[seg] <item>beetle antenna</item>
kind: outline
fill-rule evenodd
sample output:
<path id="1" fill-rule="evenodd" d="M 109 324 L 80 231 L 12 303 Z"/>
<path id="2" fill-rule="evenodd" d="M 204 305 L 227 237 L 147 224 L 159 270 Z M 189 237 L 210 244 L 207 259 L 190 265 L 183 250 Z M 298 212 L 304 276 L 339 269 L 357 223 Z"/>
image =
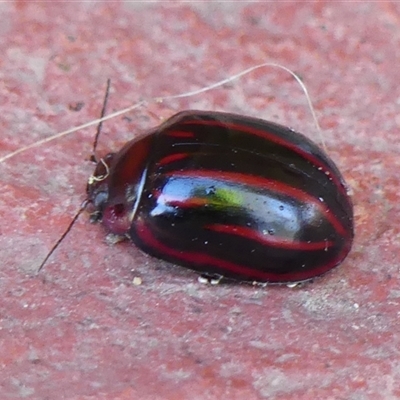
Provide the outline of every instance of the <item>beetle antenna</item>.
<path id="1" fill-rule="evenodd" d="M 58 247 L 67 235 L 71 230 L 78 218 L 85 209 L 88 203 L 86 199 L 71 221 L 63 233 L 56 242 L 46 256 L 40 265 L 37 271 L 37 275 L 39 273 L 47 262 L 48 260 Z"/>
<path id="2" fill-rule="evenodd" d="M 37 271 L 38 274 L 47 262 L 48 260 L 58 247 L 70 231 L 80 215 L 85 209 L 88 203 L 88 200 L 85 200 L 73 218 L 70 222 L 66 229 L 53 246 L 40 265 Z M 102 126 L 103 119 L 105 114 L 108 100 L 110 90 L 111 80 L 108 78 L 107 82 L 105 95 L 101 112 L 101 114 L 97 128 L 90 159 L 95 162 L 97 162 L 96 152 L 98 141 L 100 134 Z"/>
<path id="3" fill-rule="evenodd" d="M 99 138 L 102 126 L 105 114 L 109 95 L 111 82 L 110 77 L 107 81 L 106 90 L 100 117 L 96 133 L 93 144 L 92 153 L 90 159 L 94 162 L 98 163 L 98 160 L 96 156 L 96 152 Z"/>

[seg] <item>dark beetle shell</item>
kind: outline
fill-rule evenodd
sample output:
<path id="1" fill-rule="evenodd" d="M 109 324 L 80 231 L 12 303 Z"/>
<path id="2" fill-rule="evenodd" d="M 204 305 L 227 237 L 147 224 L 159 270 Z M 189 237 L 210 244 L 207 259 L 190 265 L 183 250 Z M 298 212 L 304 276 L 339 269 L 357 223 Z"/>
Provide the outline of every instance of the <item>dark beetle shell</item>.
<path id="1" fill-rule="evenodd" d="M 301 134 L 277 124 L 253 118 L 219 112 L 186 111 L 177 114 L 146 135 L 128 142 L 118 153 L 111 154 L 98 164 L 88 186 L 89 199 L 94 206 L 95 214 L 111 232 L 127 235 L 136 245 L 149 254 L 203 273 L 216 274 L 236 280 L 278 283 L 304 281 L 324 273 L 342 262 L 350 250 L 353 238 L 353 208 L 343 178 L 332 160 L 311 141 Z"/>

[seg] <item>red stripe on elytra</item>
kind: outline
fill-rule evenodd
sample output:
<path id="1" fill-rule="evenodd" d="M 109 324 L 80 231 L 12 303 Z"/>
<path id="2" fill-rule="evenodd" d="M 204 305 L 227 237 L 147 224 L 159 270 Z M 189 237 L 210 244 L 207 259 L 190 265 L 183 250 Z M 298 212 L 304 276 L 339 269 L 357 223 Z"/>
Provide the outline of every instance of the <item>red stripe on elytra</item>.
<path id="1" fill-rule="evenodd" d="M 166 134 L 171 137 L 189 138 L 194 138 L 195 136 L 194 132 L 186 131 L 171 130 L 166 133 Z"/>
<path id="2" fill-rule="evenodd" d="M 344 249 L 338 256 L 329 263 L 320 266 L 311 270 L 306 270 L 281 274 L 262 271 L 241 265 L 206 254 L 205 253 L 176 250 L 162 243 L 155 237 L 151 231 L 145 224 L 143 220 L 137 220 L 135 226 L 138 237 L 148 246 L 152 248 L 160 254 L 163 254 L 173 259 L 192 264 L 205 265 L 228 271 L 233 274 L 236 274 L 238 280 L 242 276 L 244 280 L 248 279 L 266 281 L 279 283 L 280 282 L 293 282 L 306 280 L 324 273 L 336 266 L 344 257 L 347 253 L 349 249 Z M 212 273 L 214 271 L 207 271 Z"/>
<path id="3" fill-rule="evenodd" d="M 330 169 L 327 165 L 311 154 L 303 150 L 296 145 L 284 139 L 280 138 L 274 134 L 267 131 L 254 128 L 247 125 L 244 125 L 227 122 L 200 120 L 189 120 L 180 123 L 183 125 L 200 125 L 221 127 L 227 129 L 239 131 L 267 139 L 272 142 L 283 146 L 290 149 L 312 163 L 326 173 L 325 170 L 329 170 L 329 178 L 331 178 L 341 191 L 342 193 L 346 194 L 346 189 L 342 183 Z"/>
<path id="4" fill-rule="evenodd" d="M 295 198 L 304 203 L 310 203 L 314 204 L 333 226 L 339 234 L 347 237 L 347 232 L 338 219 L 334 216 L 326 205 L 321 201 L 301 190 L 277 181 L 245 174 L 233 172 L 205 170 L 189 170 L 185 171 L 175 171 L 164 174 L 171 177 L 177 177 L 190 179 L 192 180 L 198 178 L 208 178 L 217 181 L 231 182 L 231 183 L 257 187 L 280 193 Z"/>
<path id="5" fill-rule="evenodd" d="M 179 199 L 178 200 L 176 196 L 173 197 L 162 193 L 157 196 L 157 201 L 172 207 L 187 208 L 199 207 L 202 206 L 209 205 L 210 203 L 209 199 L 192 197 Z"/>
<path id="6" fill-rule="evenodd" d="M 181 160 L 187 157 L 188 157 L 188 153 L 176 153 L 171 155 L 170 155 L 163 158 L 157 163 L 160 165 L 164 165 L 177 161 Z"/>
<path id="7" fill-rule="evenodd" d="M 312 243 L 288 240 L 277 236 L 269 235 L 264 235 L 253 229 L 240 226 L 217 224 L 213 224 L 211 225 L 207 225 L 203 228 L 213 231 L 243 237 L 260 243 L 267 246 L 292 250 L 310 251 L 321 250 L 327 250 L 335 244 L 331 241 L 311 242 Z"/>

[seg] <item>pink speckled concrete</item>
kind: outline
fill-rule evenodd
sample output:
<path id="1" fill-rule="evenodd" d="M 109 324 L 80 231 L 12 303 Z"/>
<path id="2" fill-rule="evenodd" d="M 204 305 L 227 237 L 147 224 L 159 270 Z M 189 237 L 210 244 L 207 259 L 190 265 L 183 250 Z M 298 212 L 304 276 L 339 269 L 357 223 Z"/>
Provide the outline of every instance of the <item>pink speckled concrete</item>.
<path id="1" fill-rule="evenodd" d="M 357 227 L 354 249 L 344 263 L 326 276 L 300 288 L 273 287 L 257 288 L 245 285 L 205 286 L 198 283 L 196 274 L 149 257 L 127 242 L 108 246 L 102 226 L 91 225 L 84 213 L 38 276 L 35 271 L 68 224 L 85 197 L 85 184 L 94 167 L 89 161 L 95 126 L 26 152 L 0 164 L 1 209 L 0 244 L 0 399 L 202 399 L 318 399 L 375 400 L 400 398 L 400 178 L 400 72 L 397 52 L 400 47 L 400 4 L 395 2 L 165 2 L 0 2 L 0 156 L 45 137 L 96 118 L 100 112 L 107 77 L 113 80 L 108 112 L 120 109 L 147 97 L 174 94 L 204 86 L 265 61 L 280 63 L 300 74 L 310 91 L 329 151 L 352 187 Z M 303 95 L 297 84 L 284 71 L 264 69 L 233 83 L 229 87 L 139 110 L 104 123 L 99 151 L 116 150 L 129 138 L 181 109 L 192 108 L 241 112 L 286 124 L 319 140 Z M 132 285 L 134 276 L 142 278 L 142 285 Z"/>

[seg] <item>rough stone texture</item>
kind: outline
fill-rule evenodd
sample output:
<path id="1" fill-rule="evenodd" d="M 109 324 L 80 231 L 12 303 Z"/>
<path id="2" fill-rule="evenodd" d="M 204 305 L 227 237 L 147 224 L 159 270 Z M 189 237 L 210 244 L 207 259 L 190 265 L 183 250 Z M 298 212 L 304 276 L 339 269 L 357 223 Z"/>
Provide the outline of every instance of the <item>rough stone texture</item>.
<path id="1" fill-rule="evenodd" d="M 38 276 L 34 272 L 65 229 L 85 196 L 85 183 L 93 168 L 89 160 L 95 126 L 23 153 L 0 164 L 0 216 L 0 387 L 1 399 L 210 399 L 400 399 L 400 338 L 398 324 L 400 308 L 400 188 L 399 91 L 400 5 L 396 2 L 178 2 L 48 2 L 17 1 L 0 3 L 0 156 L 99 116 L 107 77 L 112 79 L 109 113 L 148 97 L 176 94 L 204 86 L 265 61 L 277 62 L 299 73 L 309 89 L 328 149 L 352 188 L 357 228 L 354 249 L 341 267 L 301 288 L 272 287 L 258 288 L 245 285 L 205 286 L 198 283 L 195 274 L 145 255 L 128 243 L 107 245 L 102 227 L 90 225 L 84 213 Z M 319 140 L 302 92 L 287 73 L 265 68 L 222 88 L 195 97 L 155 104 L 104 123 L 99 152 L 120 148 L 123 142 L 183 108 L 193 108 L 242 112 L 287 124 Z M 132 285 L 134 276 L 142 278 L 142 285 Z"/>

